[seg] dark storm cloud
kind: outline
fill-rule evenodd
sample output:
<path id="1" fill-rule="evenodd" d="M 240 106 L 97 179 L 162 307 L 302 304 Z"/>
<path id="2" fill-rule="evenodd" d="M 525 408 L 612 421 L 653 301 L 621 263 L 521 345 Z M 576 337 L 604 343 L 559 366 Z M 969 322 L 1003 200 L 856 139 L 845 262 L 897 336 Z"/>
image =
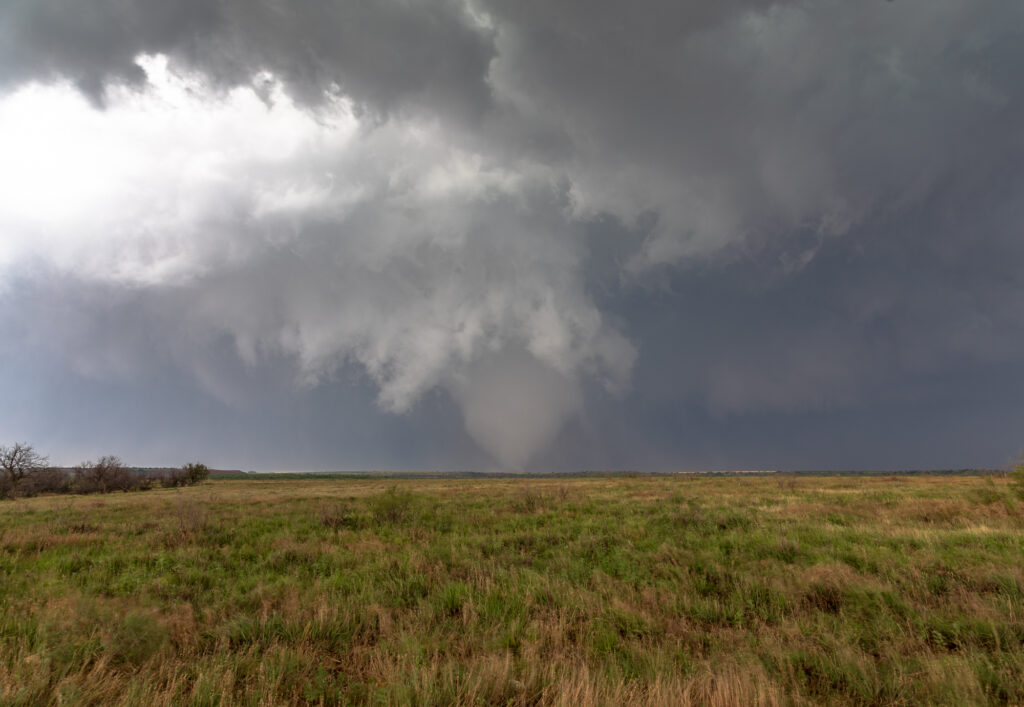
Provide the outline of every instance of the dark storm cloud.
<path id="1" fill-rule="evenodd" d="M 68 78 L 94 100 L 101 102 L 105 83 L 113 80 L 140 84 L 146 77 L 133 60 L 139 53 L 173 51 L 201 41 L 224 22 L 215 3 L 197 0 L 168 3 L 149 1 L 136 3 L 111 0 L 71 3 L 54 0 L 11 0 L 0 9 L 0 79 L 9 88 L 25 81 Z"/>
<path id="2" fill-rule="evenodd" d="M 488 2 L 248 3 L 18 0 L 0 9 L 0 79 L 10 94 L 29 80 L 68 79 L 114 116 L 132 107 L 120 84 L 144 94 L 153 87 L 138 54 L 167 54 L 172 71 L 197 71 L 215 91 L 250 85 L 305 137 L 283 157 L 230 163 L 225 179 L 165 176 L 144 187 L 134 219 L 164 205 L 163 193 L 184 194 L 167 224 L 150 225 L 134 251 L 104 234 L 132 232 L 116 198 L 109 214 L 81 226 L 101 254 L 78 259 L 21 249 L 83 280 L 75 294 L 33 277 L 36 306 L 75 307 L 72 316 L 21 316 L 40 350 L 61 348 L 60 360 L 86 378 L 124 381 L 174 373 L 197 381 L 225 406 L 246 407 L 266 370 L 307 397 L 356 375 L 363 396 L 417 424 L 378 423 L 417 450 L 425 449 L 420 400 L 461 410 L 468 433 L 505 467 L 523 467 L 569 422 L 541 464 L 602 466 L 594 451 L 628 466 L 634 457 L 658 466 L 742 459 L 744 466 L 802 463 L 777 440 L 803 425 L 860 464 L 909 459 L 927 435 L 922 421 L 904 444 L 865 418 L 896 420 L 907 411 L 964 405 L 963 448 L 990 462 L 1012 443 L 1012 425 L 991 424 L 992 440 L 971 438 L 989 420 L 1022 417 L 1008 405 L 965 394 L 965 380 L 991 392 L 998 376 L 1017 375 L 1024 346 L 1024 110 L 1019 67 L 1024 65 L 1024 5 L 967 1 L 615 3 Z M 322 118 L 348 100 L 358 125 L 341 141 L 282 110 L 279 90 Z M 34 312 L 9 288 L 0 311 Z M 0 213 L 17 240 L 30 245 L 30 230 Z M 952 431 L 956 415 L 933 412 L 936 427 Z M 265 140 L 257 130 L 233 149 L 243 151 Z M 828 445 L 804 441 L 810 460 Z M 854 450 L 876 440 L 876 458 Z M 201 102 L 215 102 L 208 88 L 194 88 Z M 452 437 L 468 460 L 462 431 Z M 864 434 L 842 437 L 851 423 Z"/>
<path id="3" fill-rule="evenodd" d="M 406 3 L 399 0 L 301 3 L 191 0 L 125 2 L 121 0 L 15 0 L 0 7 L 0 76 L 9 86 L 28 79 L 67 76 L 95 100 L 102 101 L 104 85 L 114 80 L 139 84 L 146 78 L 133 59 L 140 53 L 164 53 L 184 65 L 202 70 L 214 82 L 226 85 L 247 84 L 261 71 L 269 71 L 287 82 L 292 95 L 317 105 L 328 91 L 339 90 L 375 110 L 385 111 L 407 104 L 426 103 L 436 110 L 454 108 L 472 113 L 484 109 L 490 97 L 484 80 L 492 52 L 487 31 L 476 24 L 461 3 L 444 0 L 426 3 Z"/>
<path id="4" fill-rule="evenodd" d="M 1019 66 L 1024 65 L 1024 10 L 1003 3 L 786 3 L 708 6 L 691 11 L 653 4 L 626 18 L 616 8 L 588 4 L 586 12 L 567 13 L 562 4 L 488 4 L 501 29 L 492 79 L 498 91 L 564 127 L 574 145 L 568 165 L 577 197 L 597 212 L 610 211 L 643 233 L 643 247 L 629 259 L 635 282 L 665 277 L 656 266 L 672 265 L 672 353 L 647 373 L 658 383 L 649 393 L 701 396 L 714 414 L 831 409 L 880 403 L 891 386 L 905 379 L 1005 361 L 1017 356 L 1024 324 L 1022 315 L 1021 158 L 1024 150 Z M 641 346 L 640 375 L 659 334 L 632 328 Z M 642 319 L 642 311 L 626 310 L 626 321 Z M 708 290 L 691 283 L 724 281 Z"/>
<path id="5" fill-rule="evenodd" d="M 740 241 L 751 245 L 808 228 L 824 236 L 844 234 L 879 210 L 895 210 L 926 197 L 937 184 L 967 171 L 986 170 L 1008 150 L 1020 150 L 1018 71 L 1023 53 L 1024 10 L 1001 3 L 791 3 L 707 4 L 715 9 L 689 11 L 655 3 L 624 17 L 618 7 L 590 6 L 568 14 L 560 3 L 493 4 L 487 7 L 497 17 L 499 57 L 492 69 L 492 83 L 540 119 L 557 121 L 573 139 L 571 167 L 579 195 L 597 211 L 610 208 L 624 218 L 654 210 L 660 219 L 642 258 L 644 263 L 673 261 Z"/>

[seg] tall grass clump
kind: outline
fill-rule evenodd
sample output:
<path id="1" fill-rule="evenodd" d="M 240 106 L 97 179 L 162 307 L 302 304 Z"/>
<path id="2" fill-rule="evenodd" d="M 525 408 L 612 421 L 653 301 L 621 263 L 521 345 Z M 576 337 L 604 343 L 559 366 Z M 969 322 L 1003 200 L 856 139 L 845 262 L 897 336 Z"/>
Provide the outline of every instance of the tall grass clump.
<path id="1" fill-rule="evenodd" d="M 1015 495 L 1020 499 L 1024 499 L 1024 460 L 1014 466 L 1010 473 L 1011 487 Z"/>

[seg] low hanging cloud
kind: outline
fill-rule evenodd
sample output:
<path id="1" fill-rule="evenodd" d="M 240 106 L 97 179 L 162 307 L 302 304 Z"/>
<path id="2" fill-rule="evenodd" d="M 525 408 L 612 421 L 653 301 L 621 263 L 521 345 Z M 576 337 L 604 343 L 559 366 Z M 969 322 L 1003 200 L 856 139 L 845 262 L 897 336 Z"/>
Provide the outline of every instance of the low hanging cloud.
<path id="1" fill-rule="evenodd" d="M 359 363 L 378 386 L 381 408 L 405 413 L 430 388 L 454 386 L 462 368 L 511 346 L 526 352 L 534 368 L 570 383 L 580 375 L 594 376 L 614 392 L 626 388 L 636 351 L 602 316 L 586 294 L 578 271 L 584 252 L 579 229 L 572 225 L 565 185 L 544 168 L 513 171 L 465 148 L 438 123 L 394 120 L 381 124 L 359 120 L 348 101 L 336 100 L 311 113 L 298 108 L 277 82 L 262 98 L 249 86 L 218 95 L 198 77 L 173 73 L 162 56 L 139 59 L 149 78 L 145 89 L 108 87 L 102 112 L 66 86 L 31 85 L 13 94 L 0 106 L 0 129 L 11 136 L 5 188 L 12 197 L 0 208 L 0 222 L 7 233 L 0 256 L 10 269 L 28 262 L 45 262 L 49 276 L 150 292 L 149 306 L 199 342 L 230 334 L 241 360 L 254 367 L 267 357 L 285 355 L 295 362 L 297 382 L 308 385 L 333 376 L 348 361 Z M 499 459 L 519 467 L 556 433 L 566 414 L 548 415 L 551 388 L 528 417 L 546 429 L 521 436 L 519 453 L 495 437 L 493 423 L 483 434 L 467 404 L 467 431 Z M 478 376 L 459 377 L 457 400 L 477 401 L 474 388 L 489 385 Z M 44 337 L 59 341 L 72 329 L 64 325 Z M 108 368 L 134 369 L 120 354 Z M 520 399 L 513 414 L 522 416 L 527 400 Z M 179 365 L 194 367 L 185 350 Z"/>
<path id="2" fill-rule="evenodd" d="M 1024 5 L 991 1 L 797 2 L 500 3 L 487 0 L 290 4 L 242 1 L 11 0 L 0 11 L 0 320 L 18 320 L 38 348 L 58 350 L 82 376 L 143 376 L 157 363 L 188 372 L 222 401 L 245 400 L 246 375 L 225 375 L 198 353 L 229 342 L 240 368 L 252 372 L 287 361 L 296 385 L 312 388 L 356 368 L 373 382 L 381 410 L 407 414 L 432 390 L 445 390 L 462 410 L 465 429 L 502 467 L 523 468 L 555 442 L 564 423 L 585 413 L 585 391 L 594 385 L 610 406 L 640 380 L 640 395 L 672 395 L 681 408 L 699 400 L 711 417 L 871 406 L 899 383 L 964 365 L 1005 365 L 1019 349 L 1024 289 L 1009 263 L 1019 262 L 1024 110 L 1017 67 L 1024 61 Z M 677 312 L 667 332 L 644 329 L 659 305 Z"/>

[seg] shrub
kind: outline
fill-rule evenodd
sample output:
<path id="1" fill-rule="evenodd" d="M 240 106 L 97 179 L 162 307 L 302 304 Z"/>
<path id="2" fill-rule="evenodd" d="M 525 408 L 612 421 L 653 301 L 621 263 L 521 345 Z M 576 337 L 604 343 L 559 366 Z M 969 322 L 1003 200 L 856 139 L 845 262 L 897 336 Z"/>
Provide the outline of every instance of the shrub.
<path id="1" fill-rule="evenodd" d="M 180 469 L 172 469 L 162 473 L 159 477 L 161 485 L 166 488 L 174 488 L 186 485 L 186 474 L 184 470 Z"/>
<path id="2" fill-rule="evenodd" d="M 71 478 L 65 470 L 56 468 L 44 468 L 36 470 L 25 476 L 18 485 L 17 495 L 27 497 L 35 496 L 44 493 L 67 493 L 71 487 Z"/>
<path id="3" fill-rule="evenodd" d="M 547 499 L 543 493 L 529 487 L 522 487 L 513 502 L 513 506 L 517 512 L 524 513 L 533 513 L 543 508 L 546 504 Z"/>
<path id="4" fill-rule="evenodd" d="M 362 528 L 365 524 L 364 519 L 357 514 L 348 503 L 342 502 L 336 505 L 331 505 L 325 504 L 320 507 L 320 521 L 324 526 L 333 530 L 357 530 Z"/>
<path id="5" fill-rule="evenodd" d="M 106 493 L 116 491 L 128 491 L 138 488 L 141 480 L 127 468 L 117 456 L 109 455 L 100 458 L 97 462 L 84 462 L 75 469 L 72 489 L 77 493 Z"/>
<path id="6" fill-rule="evenodd" d="M 187 484 L 193 485 L 207 479 L 209 475 L 209 469 L 205 464 L 199 463 L 189 463 L 183 466 L 182 470 L 185 474 Z"/>
<path id="7" fill-rule="evenodd" d="M 209 474 L 209 469 L 205 464 L 199 463 L 187 463 L 182 468 L 168 470 L 162 473 L 159 477 L 162 486 L 167 487 L 177 487 L 196 484 L 208 478 Z"/>
<path id="8" fill-rule="evenodd" d="M 411 523 L 416 513 L 416 496 L 411 492 L 391 487 L 386 491 L 368 500 L 372 516 L 375 522 L 380 525 L 401 525 Z"/>

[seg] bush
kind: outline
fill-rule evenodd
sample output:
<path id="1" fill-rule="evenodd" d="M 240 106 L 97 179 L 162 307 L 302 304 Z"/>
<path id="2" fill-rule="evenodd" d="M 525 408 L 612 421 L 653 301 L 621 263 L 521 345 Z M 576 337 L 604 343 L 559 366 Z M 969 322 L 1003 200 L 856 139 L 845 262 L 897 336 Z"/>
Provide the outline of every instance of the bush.
<path id="1" fill-rule="evenodd" d="M 384 492 L 370 499 L 369 504 L 372 517 L 378 525 L 402 525 L 410 523 L 414 518 L 417 508 L 417 497 L 411 492 L 392 487 Z"/>
<path id="2" fill-rule="evenodd" d="M 162 486 L 166 488 L 174 488 L 186 485 L 186 473 L 181 469 L 172 469 L 164 472 L 158 477 Z"/>
<path id="3" fill-rule="evenodd" d="M 182 469 L 185 474 L 187 484 L 193 485 L 207 479 L 209 475 L 209 469 L 205 464 L 199 463 L 187 463 Z"/>
<path id="4" fill-rule="evenodd" d="M 164 488 L 174 488 L 189 485 L 194 485 L 208 478 L 209 474 L 209 469 L 205 464 L 199 463 L 189 463 L 178 469 L 170 469 L 160 473 L 157 477 Z"/>
<path id="5" fill-rule="evenodd" d="M 17 496 L 31 497 L 44 493 L 67 493 L 71 487 L 71 477 L 65 470 L 57 468 L 44 468 L 36 470 L 24 477 L 18 485 Z"/>
<path id="6" fill-rule="evenodd" d="M 72 490 L 77 493 L 107 493 L 115 491 L 127 491 L 137 489 L 140 485 L 140 478 L 124 465 L 118 457 L 111 455 L 102 457 L 96 462 L 85 462 L 76 467 L 72 484 Z"/>

